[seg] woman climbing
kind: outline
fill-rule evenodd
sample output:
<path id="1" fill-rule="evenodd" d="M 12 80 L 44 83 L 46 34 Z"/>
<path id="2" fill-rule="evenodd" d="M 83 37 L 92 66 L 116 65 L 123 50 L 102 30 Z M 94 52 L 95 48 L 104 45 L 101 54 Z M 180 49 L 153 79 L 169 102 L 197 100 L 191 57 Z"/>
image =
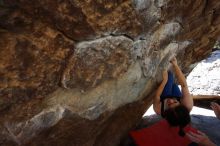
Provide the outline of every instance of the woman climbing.
<path id="1" fill-rule="evenodd" d="M 182 93 L 180 90 L 177 84 L 174 83 L 174 79 L 173 74 L 172 72 L 163 71 L 163 79 L 158 89 L 157 89 L 155 97 L 153 103 L 153 108 L 156 113 L 163 116 L 165 110 L 176 107 L 176 106 L 183 105 L 190 112 L 193 106 L 193 100 L 189 92 L 186 80 L 184 76 L 177 63 L 177 61 L 175 57 L 171 59 L 170 63 L 172 64 L 174 72 L 177 78 L 177 80 L 181 86 Z"/>
<path id="2" fill-rule="evenodd" d="M 177 61 L 175 57 L 169 62 L 172 64 L 174 72 L 180 85 L 181 85 L 182 93 L 180 90 L 177 84 L 175 84 L 174 80 L 173 73 L 169 71 L 170 72 L 164 71 L 163 74 L 163 79 L 161 83 L 156 92 L 156 94 L 153 103 L 153 107 L 155 112 L 165 118 L 166 120 L 170 125 L 171 126 L 175 127 L 179 127 L 179 135 L 181 136 L 185 136 L 184 127 L 186 127 L 191 121 L 189 112 L 190 112 L 193 106 L 193 100 L 189 92 L 186 80 L 184 76 L 177 63 Z"/>

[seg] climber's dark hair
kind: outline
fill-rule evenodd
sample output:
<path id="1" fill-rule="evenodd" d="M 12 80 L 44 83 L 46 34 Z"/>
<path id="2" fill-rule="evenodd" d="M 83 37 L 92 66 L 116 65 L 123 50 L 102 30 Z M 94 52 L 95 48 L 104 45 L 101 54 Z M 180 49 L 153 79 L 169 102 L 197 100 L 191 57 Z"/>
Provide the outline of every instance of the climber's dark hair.
<path id="1" fill-rule="evenodd" d="M 183 128 L 188 125 L 191 121 L 191 120 L 188 109 L 184 106 L 183 105 L 179 105 L 173 108 L 170 108 L 164 111 L 163 116 L 168 122 L 171 126 L 179 126 L 180 130 L 179 128 L 179 135 L 181 136 L 185 136 L 185 132 L 184 132 Z"/>

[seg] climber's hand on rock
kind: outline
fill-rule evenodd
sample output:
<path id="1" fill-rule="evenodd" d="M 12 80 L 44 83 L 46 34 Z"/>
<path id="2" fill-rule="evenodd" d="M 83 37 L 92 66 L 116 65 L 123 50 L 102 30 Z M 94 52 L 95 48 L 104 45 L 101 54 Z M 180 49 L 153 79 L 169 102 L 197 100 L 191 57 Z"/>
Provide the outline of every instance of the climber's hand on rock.
<path id="1" fill-rule="evenodd" d="M 175 66 L 175 65 L 179 65 L 177 63 L 177 61 L 176 57 L 173 57 L 170 61 L 171 64 Z"/>

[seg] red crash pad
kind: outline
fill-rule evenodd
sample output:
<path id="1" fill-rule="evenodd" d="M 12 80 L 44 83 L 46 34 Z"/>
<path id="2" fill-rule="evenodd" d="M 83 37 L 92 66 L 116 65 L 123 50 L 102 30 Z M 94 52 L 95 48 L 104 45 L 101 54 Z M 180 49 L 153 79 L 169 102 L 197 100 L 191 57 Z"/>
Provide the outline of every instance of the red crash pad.
<path id="1" fill-rule="evenodd" d="M 130 132 L 130 134 L 138 146 L 187 146 L 191 143 L 192 143 L 186 136 L 182 137 L 178 135 L 179 129 L 178 127 L 171 127 L 166 120 L 161 120 L 161 121 L 149 127 L 145 128 L 135 131 Z M 196 132 L 198 131 L 190 126 L 186 126 L 184 129 L 185 132 L 190 132 L 188 131 Z"/>

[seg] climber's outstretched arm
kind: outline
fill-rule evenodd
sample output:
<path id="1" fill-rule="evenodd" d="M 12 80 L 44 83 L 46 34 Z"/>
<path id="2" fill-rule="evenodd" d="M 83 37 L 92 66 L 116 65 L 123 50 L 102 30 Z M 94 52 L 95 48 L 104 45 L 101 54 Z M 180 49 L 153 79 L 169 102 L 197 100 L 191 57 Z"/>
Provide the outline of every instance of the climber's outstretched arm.
<path id="1" fill-rule="evenodd" d="M 161 104 L 160 97 L 166 84 L 168 79 L 168 74 L 166 69 L 164 72 L 163 70 L 163 79 L 161 83 L 156 91 L 155 96 L 153 102 L 153 108 L 154 110 L 157 114 L 161 114 Z"/>
<path id="2" fill-rule="evenodd" d="M 193 104 L 193 100 L 191 95 L 190 95 L 188 87 L 185 76 L 184 75 L 178 65 L 177 62 L 176 58 L 174 56 L 170 62 L 172 63 L 174 71 L 176 75 L 178 81 L 181 86 L 182 90 L 183 97 L 181 99 L 181 104 L 182 104 L 190 111 L 192 110 Z"/>

